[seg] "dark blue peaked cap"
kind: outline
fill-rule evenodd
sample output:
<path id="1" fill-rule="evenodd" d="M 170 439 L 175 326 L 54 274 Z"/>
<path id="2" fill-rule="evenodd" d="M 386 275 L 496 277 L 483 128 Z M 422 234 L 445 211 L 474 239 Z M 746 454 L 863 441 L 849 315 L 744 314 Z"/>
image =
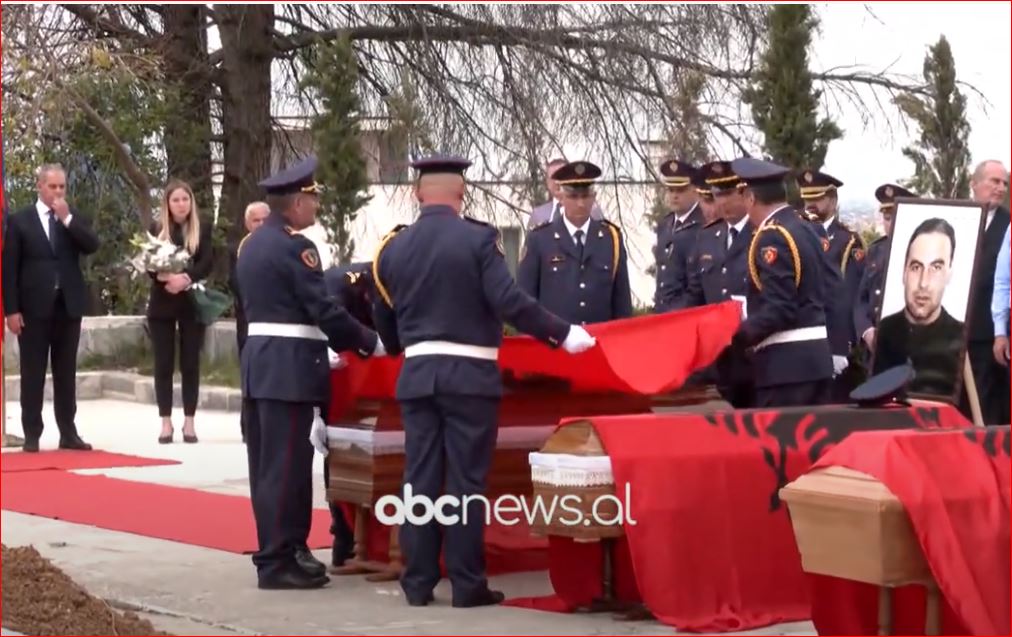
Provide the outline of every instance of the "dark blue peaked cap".
<path id="1" fill-rule="evenodd" d="M 459 156 L 443 154 L 435 154 L 430 156 L 421 158 L 413 161 L 411 165 L 417 172 L 419 177 L 429 174 L 458 174 L 462 175 L 464 171 L 472 165 L 472 162 Z"/>
<path id="2" fill-rule="evenodd" d="M 851 392 L 850 399 L 862 406 L 879 406 L 893 402 L 900 402 L 905 399 L 906 387 L 916 377 L 912 364 L 908 362 L 902 365 L 890 368 L 870 378 Z"/>
<path id="3" fill-rule="evenodd" d="M 748 186 L 769 183 L 783 182 L 790 169 L 771 162 L 749 157 L 736 159 L 731 162 L 731 169 L 738 178 Z"/>
<path id="4" fill-rule="evenodd" d="M 269 195 L 284 195 L 298 193 L 318 194 L 322 187 L 315 181 L 315 173 L 318 163 L 316 156 L 311 156 L 263 180 L 259 184 Z"/>

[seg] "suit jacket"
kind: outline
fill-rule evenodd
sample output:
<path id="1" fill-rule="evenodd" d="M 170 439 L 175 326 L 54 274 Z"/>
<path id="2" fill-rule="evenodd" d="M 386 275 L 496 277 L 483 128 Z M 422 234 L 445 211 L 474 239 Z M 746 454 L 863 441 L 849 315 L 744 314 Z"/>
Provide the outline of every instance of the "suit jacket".
<path id="1" fill-rule="evenodd" d="M 69 225 L 57 222 L 55 226 L 57 248 L 55 252 L 43 226 L 34 203 L 20 210 L 9 218 L 7 232 L 3 242 L 2 275 L 4 311 L 6 315 L 21 313 L 28 317 L 51 318 L 59 282 L 67 312 L 73 319 L 82 317 L 87 306 L 87 292 L 80 261 L 82 256 L 92 254 L 99 248 L 100 240 L 91 227 L 90 220 L 80 212 L 71 208 L 72 219 Z"/>
<path id="2" fill-rule="evenodd" d="M 994 285 L 994 279 L 998 254 L 1001 248 L 1005 232 L 1010 224 L 1010 214 L 1008 209 L 1000 207 L 995 211 L 993 219 L 984 234 L 980 247 L 974 288 L 972 294 L 973 304 L 969 321 L 968 340 L 972 342 L 992 343 L 994 338 L 993 320 L 990 308 Z"/>
<path id="3" fill-rule="evenodd" d="M 555 201 L 551 200 L 534 208 L 531 213 L 528 224 L 528 230 L 532 229 L 550 221 L 555 221 L 551 218 L 555 205 Z M 604 218 L 603 212 L 596 202 L 591 212 L 591 219 L 600 220 Z"/>
<path id="4" fill-rule="evenodd" d="M 155 319 L 194 319 L 194 308 L 190 295 L 184 291 L 177 294 L 171 294 L 165 290 L 165 283 L 158 281 L 155 275 L 151 275 L 152 280 L 146 316 Z M 201 225 L 199 243 L 196 254 L 192 255 L 190 264 L 183 270 L 194 283 L 204 280 L 210 275 L 213 264 L 213 250 L 210 223 L 204 221 Z M 181 247 L 185 244 L 181 228 L 174 223 L 170 235 L 173 243 Z M 156 237 L 160 231 L 158 222 L 151 225 L 150 232 Z"/>

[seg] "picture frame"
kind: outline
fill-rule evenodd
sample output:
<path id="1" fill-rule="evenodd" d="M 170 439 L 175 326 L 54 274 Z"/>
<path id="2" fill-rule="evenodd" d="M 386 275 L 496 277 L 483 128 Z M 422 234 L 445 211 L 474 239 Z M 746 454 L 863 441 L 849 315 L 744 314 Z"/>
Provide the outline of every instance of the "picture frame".
<path id="1" fill-rule="evenodd" d="M 908 361 L 913 362 L 915 377 L 908 389 L 908 397 L 945 402 L 958 406 L 965 386 L 976 415 L 980 409 L 967 356 L 968 329 L 974 305 L 974 293 L 981 247 L 986 225 L 985 205 L 967 200 L 930 199 L 914 197 L 897 197 L 892 233 L 888 243 L 881 302 L 879 306 L 871 368 L 873 374 Z M 947 245 L 950 252 L 948 264 L 938 262 Z"/>

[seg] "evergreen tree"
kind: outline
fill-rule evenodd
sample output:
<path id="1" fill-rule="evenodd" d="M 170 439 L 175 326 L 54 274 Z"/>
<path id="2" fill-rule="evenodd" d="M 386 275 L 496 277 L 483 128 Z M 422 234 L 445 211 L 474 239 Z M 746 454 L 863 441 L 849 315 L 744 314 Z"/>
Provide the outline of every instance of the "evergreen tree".
<path id="1" fill-rule="evenodd" d="M 903 154 L 914 163 L 914 176 L 903 185 L 920 194 L 943 198 L 963 199 L 969 196 L 969 174 L 970 154 L 968 148 L 970 127 L 965 114 L 966 100 L 957 87 L 955 65 L 950 45 L 942 35 L 936 45 L 931 46 L 924 60 L 923 73 L 928 95 L 904 93 L 895 98 L 897 105 L 905 115 L 917 123 L 920 133 L 918 141 L 902 150 Z"/>
<path id="2" fill-rule="evenodd" d="M 808 67 L 808 50 L 818 22 L 809 4 L 780 4 L 771 8 L 767 16 L 769 40 L 753 84 L 744 93 L 743 100 L 750 105 L 754 122 L 764 136 L 764 149 L 767 156 L 773 161 L 793 169 L 822 169 L 830 142 L 843 136 L 840 128 L 829 118 L 820 118 L 818 110 L 821 91 L 813 88 L 812 74 Z"/>
<path id="3" fill-rule="evenodd" d="M 314 48 L 304 86 L 314 89 L 320 104 L 319 113 L 312 118 L 312 129 L 316 151 L 319 160 L 318 179 L 325 188 L 321 200 L 320 221 L 327 229 L 336 248 L 335 263 L 345 263 L 349 261 L 354 250 L 354 242 L 350 235 L 351 226 L 359 209 L 369 202 L 367 166 L 362 154 L 360 142 L 360 101 L 358 93 L 357 61 L 351 43 L 346 39 L 337 39 L 329 43 L 320 43 Z"/>

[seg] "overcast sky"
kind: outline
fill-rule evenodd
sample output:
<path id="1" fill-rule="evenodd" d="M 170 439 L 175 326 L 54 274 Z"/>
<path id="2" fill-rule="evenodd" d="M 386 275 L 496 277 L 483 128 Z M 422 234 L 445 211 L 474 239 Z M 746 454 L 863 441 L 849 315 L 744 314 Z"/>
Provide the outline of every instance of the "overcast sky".
<path id="1" fill-rule="evenodd" d="M 969 102 L 968 117 L 971 126 L 970 151 L 974 162 L 994 158 L 1009 166 L 1010 156 L 1012 111 L 1009 27 L 1012 15 L 1009 2 L 878 2 L 868 5 L 847 2 L 817 5 L 822 22 L 820 38 L 813 47 L 812 66 L 817 69 L 859 64 L 896 73 L 920 75 L 926 50 L 944 33 L 952 47 L 958 79 L 970 83 L 983 93 L 989 103 L 985 104 L 979 96 L 964 90 Z M 874 201 L 873 190 L 882 183 L 907 177 L 912 174 L 912 164 L 902 156 L 901 150 L 916 133 L 916 129 L 904 130 L 895 117 L 892 131 L 882 117 L 866 127 L 854 110 L 844 109 L 843 113 L 832 113 L 846 133 L 829 147 L 825 170 L 845 182 L 841 192 L 841 199 Z"/>

